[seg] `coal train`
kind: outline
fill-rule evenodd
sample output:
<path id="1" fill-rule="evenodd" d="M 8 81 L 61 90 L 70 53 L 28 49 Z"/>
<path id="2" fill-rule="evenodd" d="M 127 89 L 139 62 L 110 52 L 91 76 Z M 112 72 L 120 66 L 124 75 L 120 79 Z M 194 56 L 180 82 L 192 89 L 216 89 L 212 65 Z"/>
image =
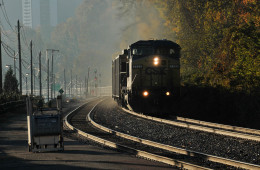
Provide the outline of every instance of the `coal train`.
<path id="1" fill-rule="evenodd" d="M 122 54 L 116 57 L 112 62 L 112 96 L 117 102 L 121 106 L 130 108 L 138 112 L 146 113 L 170 113 L 174 102 L 180 97 L 180 54 L 181 48 L 178 44 L 168 40 L 140 40 L 130 45 L 128 49 L 123 50 Z"/>

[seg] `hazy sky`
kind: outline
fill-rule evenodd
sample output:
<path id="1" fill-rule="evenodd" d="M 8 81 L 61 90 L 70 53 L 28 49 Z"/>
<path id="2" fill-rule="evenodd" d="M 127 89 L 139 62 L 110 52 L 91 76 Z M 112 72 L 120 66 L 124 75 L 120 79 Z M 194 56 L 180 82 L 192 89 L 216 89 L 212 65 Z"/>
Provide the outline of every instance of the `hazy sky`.
<path id="1" fill-rule="evenodd" d="M 19 19 L 22 26 L 23 19 L 22 21 L 22 0 L 3 0 L 5 6 L 1 6 L 0 11 L 0 15 L 1 27 L 5 32 L 5 34 L 12 33 L 14 32 L 10 30 L 14 29 L 16 30 L 17 22 Z M 52 18 L 56 18 L 56 22 L 65 22 L 67 18 L 72 17 L 75 13 L 76 8 L 82 3 L 82 0 L 51 0 L 51 1 L 50 7 L 52 12 L 53 11 L 54 11 L 56 7 L 57 15 L 56 17 L 51 17 L 51 21 L 53 26 L 54 26 L 54 19 Z M 33 17 L 33 27 L 38 27 L 40 23 L 39 19 L 40 17 L 39 11 L 40 7 L 39 6 L 40 0 L 32 0 L 32 3 L 37 4 L 32 6 L 35 7 L 32 9 Z M 3 49 L 2 50 L 2 56 L 3 54 L 2 60 L 2 64 L 4 68 L 3 73 L 4 74 L 7 69 L 4 67 L 7 65 L 13 65 L 13 59 L 7 56 Z M 13 42 L 9 42 L 9 41 L 5 35 L 2 35 L 2 37 L 3 41 L 11 46 L 11 43 L 15 43 Z M 12 37 L 11 35 L 11 37 L 13 41 L 17 41 L 17 37 Z M 4 17 L 4 13 L 2 12 L 5 10 L 8 18 Z M 55 3 L 60 5 L 58 7 L 56 6 L 51 5 L 51 4 L 55 4 Z M 14 45 L 14 50 L 17 51 L 17 45 Z M 9 25 L 6 19 L 8 19 L 10 23 L 11 24 Z M 1 5 L 3 1 L 0 1 Z M 11 29 L 10 25 L 12 26 L 12 29 Z"/>
<path id="2" fill-rule="evenodd" d="M 113 58 L 120 54 L 122 50 L 138 40 L 157 39 L 163 39 L 162 22 L 156 9 L 147 1 L 132 1 L 133 3 L 124 6 L 123 2 L 129 1 L 113 0 L 51 0 L 52 4 L 56 1 L 58 12 L 56 18 L 58 25 L 48 32 L 51 39 L 45 38 L 44 29 L 40 29 L 41 36 L 46 46 L 41 50 L 45 52 L 46 48 L 58 48 L 65 55 L 55 57 L 55 71 L 57 74 L 57 81 L 63 82 L 63 71 L 65 67 L 68 71 L 73 70 L 74 75 L 76 74 L 83 80 L 86 75 L 88 66 L 91 68 L 91 75 L 93 80 L 94 69 L 97 69 L 100 75 L 102 80 L 101 84 L 105 86 L 111 85 L 111 63 Z M 22 23 L 22 0 L 5 0 L 6 11 L 11 25 L 14 30 L 19 18 Z M 7 32 L 11 33 L 13 41 L 9 43 L 17 53 L 17 34 L 10 31 L 10 27 L 3 16 L 1 8 L 0 15 L 1 22 Z M 29 49 L 25 42 L 22 46 L 23 51 L 22 58 L 29 63 L 30 59 Z M 7 64 L 13 65 L 13 59 L 9 57 L 3 52 L 3 67 Z M 39 16 L 39 11 L 32 9 L 33 13 L 33 21 Z M 33 22 L 33 32 L 39 32 L 37 25 L 39 21 Z M 31 38 L 25 30 L 28 45 Z M 35 47 L 36 52 L 34 56 L 37 61 L 38 55 Z M 33 4 L 41 1 L 39 0 L 32 0 Z M 23 69 L 23 73 L 29 72 L 29 69 Z M 46 60 L 42 63 L 46 68 Z M 50 9 L 53 10 L 54 6 L 51 5 Z M 31 5 L 36 9 L 35 5 Z M 50 32 L 52 30 L 52 36 Z M 5 73 L 6 68 L 3 73 Z"/>

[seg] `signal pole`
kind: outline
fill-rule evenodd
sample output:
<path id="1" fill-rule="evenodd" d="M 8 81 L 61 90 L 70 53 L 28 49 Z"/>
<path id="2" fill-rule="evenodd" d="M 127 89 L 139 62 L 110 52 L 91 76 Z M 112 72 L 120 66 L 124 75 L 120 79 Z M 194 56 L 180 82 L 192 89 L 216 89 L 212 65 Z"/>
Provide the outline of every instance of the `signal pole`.
<path id="1" fill-rule="evenodd" d="M 19 61 L 19 76 L 20 90 L 20 94 L 22 94 L 22 69 L 21 62 L 22 64 L 21 57 L 21 49 L 20 34 L 20 24 L 19 19 L 17 23 L 18 31 L 18 47 Z"/>

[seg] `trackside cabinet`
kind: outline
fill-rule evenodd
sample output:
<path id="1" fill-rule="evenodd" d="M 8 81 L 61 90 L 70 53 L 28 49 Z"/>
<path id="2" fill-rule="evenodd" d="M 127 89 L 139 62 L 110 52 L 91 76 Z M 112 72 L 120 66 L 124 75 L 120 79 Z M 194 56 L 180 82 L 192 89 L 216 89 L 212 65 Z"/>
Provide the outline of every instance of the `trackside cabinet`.
<path id="1" fill-rule="evenodd" d="M 63 124 L 62 117 L 61 113 L 59 109 L 51 112 L 36 112 L 32 113 L 32 102 L 29 96 L 27 99 L 27 113 L 28 135 L 28 140 L 29 152 L 36 152 L 57 151 L 63 151 L 64 149 L 63 136 L 62 137 L 63 128 Z"/>

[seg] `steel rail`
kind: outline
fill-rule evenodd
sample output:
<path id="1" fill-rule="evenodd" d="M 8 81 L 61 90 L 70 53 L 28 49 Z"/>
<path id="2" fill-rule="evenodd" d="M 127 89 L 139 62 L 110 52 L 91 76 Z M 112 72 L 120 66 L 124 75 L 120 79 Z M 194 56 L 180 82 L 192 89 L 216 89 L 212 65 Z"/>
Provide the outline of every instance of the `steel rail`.
<path id="1" fill-rule="evenodd" d="M 68 127 L 68 128 L 89 139 L 96 142 L 101 144 L 112 148 L 121 150 L 129 153 L 134 154 L 139 157 L 141 157 L 152 160 L 164 163 L 186 169 L 203 170 L 209 170 L 209 168 L 202 167 L 197 165 L 195 165 L 174 159 L 168 158 L 163 156 L 157 155 L 143 151 L 132 148 L 122 145 L 117 144 L 117 143 L 106 140 L 87 133 L 80 130 L 73 126 L 69 123 L 68 117 L 76 113 L 76 111 L 85 106 L 87 104 L 83 104 L 72 111 L 64 118 L 65 123 Z M 88 114 L 89 115 L 94 109 L 101 101 L 94 106 Z"/>
<path id="2" fill-rule="evenodd" d="M 203 121 L 192 119 L 180 117 L 176 117 L 176 120 L 182 121 L 190 123 L 193 123 L 201 125 L 215 127 L 228 130 L 231 130 L 244 133 L 249 133 L 257 135 L 260 135 L 260 130 L 254 129 L 246 128 L 235 126 L 226 125 L 222 124 L 214 123 Z"/>
<path id="3" fill-rule="evenodd" d="M 224 130 L 214 128 L 210 127 L 201 126 L 187 123 L 174 121 L 170 120 L 163 119 L 150 116 L 136 113 L 132 111 L 128 110 L 124 108 L 122 108 L 124 111 L 136 116 L 147 119 L 152 120 L 163 123 L 176 126 L 192 129 L 197 130 L 213 133 L 227 136 L 239 138 L 250 140 L 254 140 L 255 141 L 260 142 L 260 136 L 256 135 L 246 134 L 235 132 Z"/>
<path id="4" fill-rule="evenodd" d="M 102 130 L 107 132 L 118 136 L 124 138 L 135 141 L 135 142 L 139 142 L 143 144 L 162 149 L 180 154 L 187 155 L 189 156 L 202 158 L 208 161 L 210 161 L 223 164 L 241 168 L 248 169 L 260 169 L 260 165 L 257 165 L 239 161 L 234 160 L 220 157 L 202 153 L 175 147 L 172 146 L 159 143 L 144 139 L 136 137 L 126 134 L 110 129 L 99 124 L 94 121 L 91 117 L 91 112 L 90 112 L 87 117 L 86 119 L 91 122 L 94 126 Z"/>

